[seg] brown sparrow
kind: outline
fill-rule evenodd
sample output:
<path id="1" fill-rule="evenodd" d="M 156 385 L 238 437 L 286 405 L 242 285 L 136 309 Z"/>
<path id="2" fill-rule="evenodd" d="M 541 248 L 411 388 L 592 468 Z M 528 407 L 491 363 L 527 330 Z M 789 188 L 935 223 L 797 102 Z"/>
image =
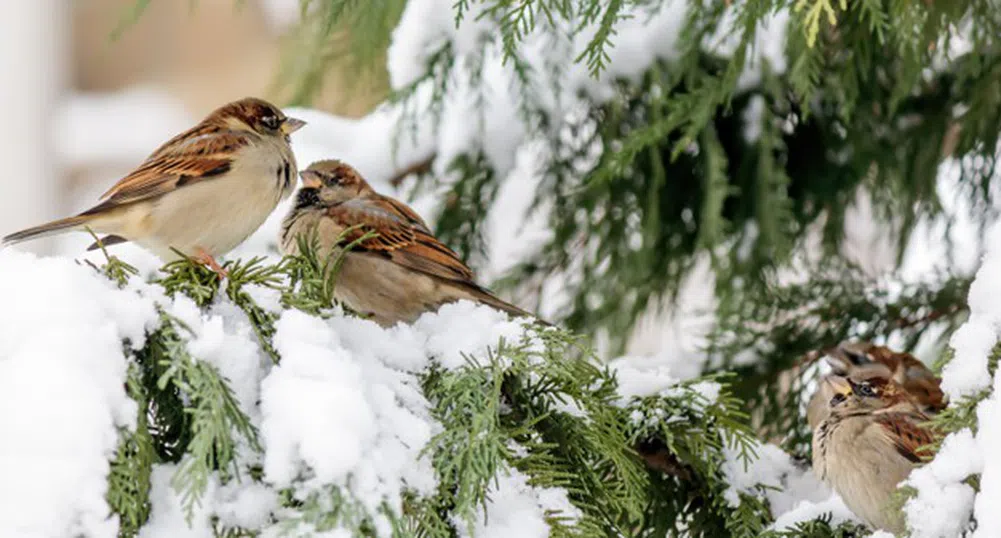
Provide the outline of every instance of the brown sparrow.
<path id="1" fill-rule="evenodd" d="M 827 363 L 831 366 L 833 375 L 846 376 L 881 376 L 892 380 L 901 386 L 915 401 L 924 413 L 931 416 L 945 408 L 946 402 L 944 394 L 940 387 L 941 380 L 919 360 L 909 353 L 894 351 L 886 347 L 864 342 L 856 343 L 844 342 L 826 354 Z M 807 418 L 812 430 L 830 413 L 828 403 L 834 395 L 830 390 L 830 385 L 822 383 L 807 405 Z"/>
<path id="2" fill-rule="evenodd" d="M 870 526 L 896 533 L 904 531 L 903 515 L 893 508 L 891 501 L 898 484 L 908 477 L 912 469 L 929 456 L 922 447 L 934 441 L 932 433 L 920 425 L 929 419 L 902 386 L 890 379 L 877 375 L 863 376 L 830 376 L 824 380 L 832 396 L 828 403 L 830 413 L 813 432 L 813 466 L 815 474 L 836 490 L 849 508 Z"/>
<path id="3" fill-rule="evenodd" d="M 368 315 L 379 324 L 389 326 L 399 322 L 412 323 L 423 313 L 435 310 L 443 304 L 464 299 L 484 304 L 517 316 L 531 316 L 531 314 L 498 298 L 491 292 L 475 283 L 473 273 L 453 251 L 436 239 L 420 216 L 402 202 L 375 192 L 354 168 L 335 159 L 315 162 L 300 174 L 303 186 L 282 225 L 280 243 L 284 254 L 297 255 L 300 237 L 308 238 L 315 233 L 322 257 L 341 253 L 340 237 L 345 244 L 356 242 L 347 253 L 337 277 L 334 297 L 354 310 Z M 360 239 L 369 232 L 375 235 L 366 239 Z"/>
<path id="4" fill-rule="evenodd" d="M 99 204 L 79 214 L 8 235 L 1 241 L 6 245 L 63 232 L 87 229 L 110 235 L 102 240 L 105 245 L 131 241 L 149 250 L 165 261 L 176 257 L 174 249 L 223 273 L 215 258 L 238 246 L 261 225 L 281 200 L 289 196 L 295 187 L 296 163 L 290 147 L 289 134 L 306 125 L 303 121 L 285 116 L 276 106 L 257 98 L 246 98 L 220 107 L 191 129 L 174 137 L 155 151 L 137 168 L 118 182 L 102 196 Z"/>

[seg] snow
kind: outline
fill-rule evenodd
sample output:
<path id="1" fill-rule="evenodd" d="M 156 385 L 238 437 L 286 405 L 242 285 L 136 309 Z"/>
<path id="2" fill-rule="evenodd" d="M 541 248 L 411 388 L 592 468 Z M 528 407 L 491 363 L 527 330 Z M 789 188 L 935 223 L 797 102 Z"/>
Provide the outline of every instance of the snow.
<path id="1" fill-rule="evenodd" d="M 509 469 L 500 475 L 497 481 L 489 489 L 486 514 L 480 511 L 470 534 L 465 524 L 458 522 L 456 526 L 463 537 L 489 538 L 523 537 L 528 538 L 545 538 L 550 536 L 550 527 L 546 520 L 547 515 L 551 513 L 560 513 L 568 519 L 567 524 L 571 524 L 581 516 L 580 511 L 570 503 L 565 490 L 546 488 L 534 488 L 528 485 L 528 477 L 514 469 Z"/>
<path id="2" fill-rule="evenodd" d="M 764 113 L 766 104 L 763 96 L 754 94 L 751 98 L 746 109 L 742 114 L 742 118 L 744 122 L 744 128 L 742 134 L 745 141 L 751 143 L 757 141 L 762 132 L 762 123 L 764 120 Z M 748 253 L 740 257 L 745 260 L 751 252 L 747 252 Z M 745 247 L 745 251 L 750 250 Z M 750 246 L 750 241 L 747 246 Z"/>
<path id="3" fill-rule="evenodd" d="M 228 302 L 215 304 L 208 312 L 202 312 L 189 297 L 178 295 L 164 305 L 167 312 L 182 322 L 193 334 L 182 332 L 182 337 L 188 339 L 187 349 L 193 358 L 212 364 L 230 383 L 242 411 L 254 421 L 258 418 L 256 403 L 259 399 L 262 369 L 271 361 L 259 348 L 253 329 L 239 308 Z"/>
<path id="4" fill-rule="evenodd" d="M 912 472 L 905 485 L 916 487 L 918 494 L 904 506 L 909 526 L 916 538 L 923 538 L 959 536 L 973 510 L 974 490 L 962 481 L 970 475 L 981 472 L 984 464 L 983 457 L 972 434 L 967 428 L 949 436 L 944 442 L 941 450 L 932 462 Z"/>
<path id="5" fill-rule="evenodd" d="M 724 496 L 732 508 L 739 505 L 739 494 L 755 495 L 762 491 L 776 517 L 793 509 L 797 503 L 804 501 L 820 502 L 826 499 L 830 494 L 826 487 L 816 479 L 809 468 L 800 468 L 795 464 L 790 456 L 775 445 L 755 442 L 751 449 L 755 456 L 748 463 L 740 458 L 740 453 L 736 447 L 730 446 L 723 447 L 725 459 L 722 469 L 729 487 Z"/>
<path id="6" fill-rule="evenodd" d="M 40 259 L 16 251 L 0 250 L 0 269 L 6 277 L 0 280 L 0 334 L 0 431 L 4 431 L 0 449 L 0 499 L 0 536 L 46 537 L 51 536 L 116 536 L 117 522 L 107 517 L 108 509 L 104 499 L 109 461 L 117 448 L 118 428 L 134 428 L 137 407 L 125 394 L 126 359 L 122 344 L 125 340 L 141 348 L 145 332 L 156 325 L 155 310 L 132 291 L 119 290 L 91 269 L 61 258 Z"/>
<path id="7" fill-rule="evenodd" d="M 997 457 L 997 447 L 1001 445 L 1001 368 L 995 374 L 992 397 L 980 403 L 977 410 L 977 417 L 980 428 L 977 434 L 977 447 L 984 464 L 980 482 L 980 489 L 974 504 L 974 515 L 978 523 L 978 527 L 974 537 L 984 537 L 998 534 L 1001 530 L 1001 514 L 997 508 L 1001 503 L 1001 464 Z"/>
<path id="8" fill-rule="evenodd" d="M 436 427 L 428 416 L 426 403 L 405 375 L 384 365 L 370 349 L 353 347 L 352 342 L 342 342 L 337 332 L 323 320 L 290 310 L 278 321 L 275 345 L 283 359 L 262 382 L 262 438 L 266 447 L 264 464 L 265 478 L 279 487 L 290 487 L 297 478 L 308 475 L 306 489 L 332 483 L 351 490 L 372 514 L 387 497 L 391 497 L 390 505 L 399 509 L 401 500 L 397 497 L 405 484 L 426 494 L 435 483 L 428 461 L 417 457 Z M 349 320 L 358 324 L 370 324 L 363 320 Z M 411 404 L 401 408 L 399 401 Z"/>
<path id="9" fill-rule="evenodd" d="M 482 359 L 488 347 L 495 348 L 498 341 L 503 338 L 509 344 L 520 344 L 524 330 L 524 321 L 511 319 L 503 312 L 479 306 L 469 301 L 459 301 L 441 307 L 438 311 L 426 314 L 415 322 L 414 328 L 427 335 L 427 349 L 444 367 L 452 369 L 467 365 L 465 356 L 478 356 Z"/>
<path id="10" fill-rule="evenodd" d="M 787 531 L 792 529 L 799 523 L 810 521 L 829 514 L 831 525 L 838 525 L 844 522 L 860 522 L 854 515 L 839 496 L 835 493 L 820 501 L 813 501 L 807 500 L 798 502 L 792 509 L 777 516 L 771 527 L 777 531 Z"/>
<path id="11" fill-rule="evenodd" d="M 186 520 L 184 507 L 170 484 L 178 466 L 171 464 L 155 465 L 151 478 L 150 498 L 152 507 L 148 523 L 144 525 L 140 533 L 140 538 L 212 538 L 214 534 L 211 529 L 210 522 L 211 513 L 208 502 L 196 507 L 189 524 Z M 217 480 L 212 479 L 207 489 L 206 496 L 211 499 L 218 485 Z"/>
<path id="12" fill-rule="evenodd" d="M 134 86 L 112 93 L 76 93 L 66 99 L 55 116 L 54 139 L 57 154 L 65 166 L 112 162 L 134 166 L 169 138 L 191 127 L 196 121 L 178 101 L 165 92 L 152 87 Z"/>
<path id="13" fill-rule="evenodd" d="M 295 515 L 279 505 L 277 490 L 288 487 L 299 500 L 335 487 L 351 495 L 373 518 L 382 535 L 389 531 L 389 521 L 379 513 L 383 505 L 401 511 L 403 490 L 429 495 L 437 489 L 437 477 L 422 450 L 442 427 L 431 417 L 417 375 L 434 362 L 448 368 L 464 367 L 467 357 L 482 361 L 500 339 L 536 346 L 542 344 L 524 339 L 524 324 L 490 308 L 462 301 L 426 315 L 413 324 L 385 329 L 369 321 L 337 314 L 323 320 L 297 311 L 281 311 L 273 342 L 283 361 L 275 366 L 261 348 L 245 314 L 222 294 L 204 309 L 185 296 L 167 297 L 159 287 L 135 278 L 122 290 L 91 268 L 60 257 L 43 259 L 7 249 L 0 253 L 0 267 L 9 278 L 0 281 L 0 299 L 7 308 L 0 311 L 0 423 L 6 433 L 0 448 L 0 501 L 5 508 L 0 519 L 1 536 L 56 537 L 69 535 L 116 536 L 118 524 L 105 500 L 109 462 L 117 446 L 120 428 L 134 427 L 137 408 L 123 390 L 128 359 L 122 342 L 141 346 L 159 323 L 158 308 L 187 328 L 178 331 L 192 360 L 210 363 L 227 379 L 239 405 L 259 433 L 263 454 L 243 444 L 237 447 L 236 462 L 243 480 L 210 479 L 189 521 L 179 495 L 170 484 L 178 466 L 172 464 L 156 465 L 152 475 L 151 516 L 140 536 L 213 537 L 212 526 L 257 528 L 265 536 L 279 536 Z M 547 516 L 555 510 L 572 519 L 580 515 L 562 490 L 531 487 L 526 477 L 511 469 L 492 486 L 487 514 L 477 515 L 477 537 L 517 532 L 548 536 Z M 278 309 L 277 292 L 258 287 L 251 292 L 265 308 Z M 262 465 L 263 483 L 246 479 L 248 467 Z"/>
<path id="14" fill-rule="evenodd" d="M 944 367 L 942 388 L 951 400 L 958 401 L 961 397 L 971 395 L 989 386 L 991 380 L 987 368 L 987 361 L 991 350 L 998 341 L 1001 333 L 1001 306 L 996 299 L 1001 291 L 1001 282 L 995 277 L 1001 269 L 1001 224 L 995 224 L 988 234 L 988 249 L 977 275 L 969 291 L 968 301 L 970 312 L 969 318 L 951 337 L 950 344 L 955 352 L 954 359 Z"/>
<path id="15" fill-rule="evenodd" d="M 996 275 L 1001 268 L 1001 225 L 995 224 L 987 235 L 985 256 L 969 292 L 970 317 L 952 336 L 950 343 L 955 357 L 944 367 L 942 387 L 953 403 L 976 396 L 989 388 L 989 396 L 977 404 L 976 413 L 979 430 L 975 433 L 965 429 L 951 434 L 945 438 L 941 449 L 930 463 L 912 472 L 907 482 L 917 490 L 917 495 L 905 505 L 909 528 L 916 537 L 958 536 L 965 528 L 971 515 L 977 519 L 977 528 L 973 536 L 994 536 L 1001 532 L 1001 514 L 996 510 L 1001 502 L 1001 461 L 995 457 L 1001 436 L 1001 370 L 996 371 L 993 380 L 988 371 L 988 359 L 994 347 L 1001 339 L 1001 312 L 996 299 L 998 292 Z M 980 474 L 979 493 L 964 481 L 975 474 Z"/>
<path id="16" fill-rule="evenodd" d="M 624 356 L 609 362 L 609 366 L 615 374 L 618 383 L 620 398 L 620 404 L 625 405 L 632 397 L 642 397 L 663 394 L 677 383 L 678 379 L 673 377 L 669 368 L 661 365 L 651 365 L 642 357 L 636 357 Z"/>

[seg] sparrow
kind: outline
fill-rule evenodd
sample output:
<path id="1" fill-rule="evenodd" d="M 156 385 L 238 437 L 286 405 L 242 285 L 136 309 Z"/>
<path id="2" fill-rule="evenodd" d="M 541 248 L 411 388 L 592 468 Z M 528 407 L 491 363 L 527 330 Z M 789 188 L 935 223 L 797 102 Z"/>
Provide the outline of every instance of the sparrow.
<path id="1" fill-rule="evenodd" d="M 235 248 L 260 226 L 280 202 L 294 191 L 297 174 L 296 162 L 291 150 L 289 135 L 305 125 L 304 121 L 288 117 L 274 105 L 257 98 L 246 98 L 225 105 L 212 112 L 193 128 L 174 137 L 157 149 L 141 164 L 102 195 L 97 205 L 79 214 L 10 234 L 2 239 L 3 246 L 55 234 L 88 229 L 100 234 L 110 234 L 99 242 L 106 245 L 132 241 L 149 250 L 165 261 L 177 258 L 174 250 L 208 266 L 221 275 L 225 273 L 215 258 Z M 87 250 L 99 248 L 97 242 Z"/>
<path id="2" fill-rule="evenodd" d="M 925 447 L 934 441 L 934 434 L 922 424 L 929 418 L 901 385 L 885 376 L 870 375 L 830 376 L 824 380 L 832 397 L 827 404 L 830 412 L 813 432 L 813 468 L 816 475 L 832 487 L 857 516 L 872 527 L 899 534 L 904 531 L 904 518 L 891 501 L 899 483 L 908 477 L 912 469 L 931 456 Z"/>
<path id="3" fill-rule="evenodd" d="M 890 379 L 900 385 L 916 402 L 921 410 L 927 415 L 932 416 L 945 408 L 947 403 L 943 392 L 940 387 L 941 380 L 919 360 L 909 353 L 895 351 L 883 346 L 879 346 L 866 342 L 844 342 L 835 348 L 826 352 L 826 360 L 832 369 L 832 375 L 845 376 L 857 376 L 877 375 Z M 834 395 L 830 392 L 830 385 L 821 383 L 809 402 L 807 408 L 807 419 L 812 430 L 829 414 L 829 408 L 827 404 Z"/>
<path id="4" fill-rule="evenodd" d="M 456 253 L 437 239 L 422 218 L 404 203 L 374 191 L 357 170 L 339 160 L 326 160 L 313 163 L 301 173 L 302 186 L 281 227 L 280 244 L 284 255 L 298 255 L 300 238 L 310 238 L 315 232 L 321 257 L 341 254 L 343 245 L 354 244 L 345 254 L 335 286 L 334 298 L 385 327 L 399 322 L 410 323 L 426 312 L 436 310 L 444 304 L 464 299 L 490 306 L 516 316 L 532 316 L 528 312 L 502 300 L 474 281 L 474 274 L 460 259 Z"/>

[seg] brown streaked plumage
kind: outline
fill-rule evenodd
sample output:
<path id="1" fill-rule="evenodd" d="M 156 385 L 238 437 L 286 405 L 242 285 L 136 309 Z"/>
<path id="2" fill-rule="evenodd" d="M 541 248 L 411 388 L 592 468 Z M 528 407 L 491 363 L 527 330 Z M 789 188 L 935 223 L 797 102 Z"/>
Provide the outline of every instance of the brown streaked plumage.
<path id="1" fill-rule="evenodd" d="M 813 432 L 813 465 L 815 474 L 836 490 L 850 509 L 870 526 L 898 534 L 905 529 L 902 514 L 893 507 L 892 499 L 897 487 L 917 465 L 931 456 L 926 447 L 935 440 L 934 434 L 923 425 L 928 419 L 907 391 L 895 381 L 879 375 L 862 376 L 854 375 L 849 377 L 831 376 L 824 380 L 830 394 L 834 395 L 828 403 L 829 413 Z"/>
<path id="2" fill-rule="evenodd" d="M 295 205 L 286 217 L 281 230 L 281 247 L 286 254 L 298 254 L 298 238 L 315 233 L 324 255 L 340 251 L 341 245 L 335 242 L 344 233 L 343 244 L 354 243 L 354 247 L 346 254 L 334 291 L 335 297 L 356 311 L 369 315 L 377 322 L 386 326 L 401 322 L 412 322 L 425 312 L 432 311 L 446 303 L 464 299 L 485 304 L 517 316 L 531 316 L 531 314 L 498 298 L 488 290 L 475 283 L 473 273 L 454 252 L 435 238 L 422 218 L 402 202 L 375 192 L 355 169 L 340 161 L 328 160 L 314 163 L 301 173 L 303 187 L 298 193 Z M 371 232 L 374 236 L 362 239 Z"/>
<path id="3" fill-rule="evenodd" d="M 4 246 L 45 236 L 88 228 L 99 234 L 110 234 L 103 241 L 106 245 L 132 240 L 165 260 L 174 258 L 173 248 L 222 272 L 214 258 L 236 247 L 259 227 L 282 199 L 291 194 L 295 187 L 296 165 L 289 143 L 289 135 L 306 122 L 285 116 L 276 106 L 257 98 L 245 98 L 220 107 L 191 129 L 172 138 L 155 151 L 131 173 L 120 180 L 102 196 L 99 204 L 79 214 L 11 234 L 3 238 Z"/>
<path id="4" fill-rule="evenodd" d="M 880 376 L 895 381 L 915 400 L 921 410 L 928 415 L 933 415 L 945 408 L 947 403 L 943 392 L 940 387 L 941 380 L 917 358 L 907 352 L 897 352 L 885 347 L 866 342 L 846 342 L 828 351 L 826 357 L 834 375 L 847 376 Z M 808 403 L 807 416 L 811 429 L 816 427 L 826 416 L 829 411 L 827 403 L 833 395 L 828 393 L 827 385 L 822 384 Z"/>

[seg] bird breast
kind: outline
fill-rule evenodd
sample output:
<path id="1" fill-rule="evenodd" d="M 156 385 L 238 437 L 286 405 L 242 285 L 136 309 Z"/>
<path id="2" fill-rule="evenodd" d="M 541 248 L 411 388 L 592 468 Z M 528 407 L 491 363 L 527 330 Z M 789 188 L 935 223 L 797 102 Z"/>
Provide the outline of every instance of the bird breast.
<path id="1" fill-rule="evenodd" d="M 830 416 L 820 424 L 814 432 L 813 445 L 813 462 L 815 474 L 837 491 L 849 508 L 870 526 L 894 532 L 903 531 L 903 520 L 898 511 L 892 510 L 891 501 L 898 484 L 907 477 L 913 467 L 911 463 L 897 453 L 896 449 L 886 436 L 877 430 L 882 427 L 865 416 Z"/>
<path id="2" fill-rule="evenodd" d="M 244 148 L 235 158 L 232 168 L 226 174 L 187 185 L 163 196 L 152 203 L 148 213 L 134 223 L 138 230 L 130 236 L 165 260 L 173 258 L 171 247 L 191 256 L 199 248 L 214 256 L 225 254 L 243 242 L 260 227 L 282 199 L 290 193 L 296 172 L 294 159 L 284 153 L 279 147 L 269 143 L 262 143 Z"/>

